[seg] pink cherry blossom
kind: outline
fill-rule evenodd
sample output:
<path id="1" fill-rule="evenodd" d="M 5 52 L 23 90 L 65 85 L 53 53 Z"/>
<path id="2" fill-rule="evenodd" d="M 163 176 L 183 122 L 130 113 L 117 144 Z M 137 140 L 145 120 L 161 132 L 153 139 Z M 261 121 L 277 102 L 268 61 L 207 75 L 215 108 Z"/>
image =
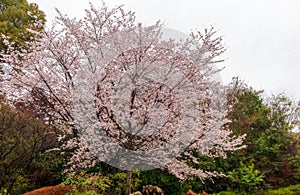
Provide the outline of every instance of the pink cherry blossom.
<path id="1" fill-rule="evenodd" d="M 133 12 L 125 12 L 122 7 L 109 8 L 104 4 L 98 9 L 91 5 L 83 19 L 71 19 L 59 12 L 56 21 L 53 26 L 40 34 L 42 38 L 38 41 L 28 43 L 32 49 L 30 53 L 23 53 L 13 50 L 8 54 L 2 56 L 3 65 L 2 88 L 9 100 L 14 101 L 20 101 L 37 106 L 41 112 L 45 114 L 45 119 L 56 125 L 67 133 L 75 134 L 76 138 L 69 140 L 63 147 L 78 147 L 77 151 L 71 159 L 71 163 L 75 166 L 87 166 L 93 162 L 95 157 L 122 169 L 131 170 L 135 168 L 146 169 L 150 167 L 157 167 L 168 170 L 180 179 L 185 179 L 190 175 L 195 175 L 203 179 L 223 174 L 212 172 L 207 172 L 188 166 L 186 161 L 190 161 L 196 164 L 200 162 L 192 155 L 192 151 L 197 151 L 204 155 L 211 157 L 219 156 L 226 157 L 226 152 L 240 149 L 244 137 L 230 137 L 231 132 L 223 126 L 228 122 L 225 117 L 227 112 L 226 99 L 222 85 L 210 78 L 219 71 L 211 65 L 223 61 L 218 58 L 224 51 L 221 37 L 216 37 L 216 32 L 213 28 L 207 29 L 203 32 L 196 32 L 191 34 L 189 39 L 179 41 L 162 39 L 162 24 L 158 22 L 151 26 L 145 26 L 135 21 L 135 16 Z M 181 160 L 183 154 L 188 160 Z M 115 162 L 112 157 L 116 158 Z"/>

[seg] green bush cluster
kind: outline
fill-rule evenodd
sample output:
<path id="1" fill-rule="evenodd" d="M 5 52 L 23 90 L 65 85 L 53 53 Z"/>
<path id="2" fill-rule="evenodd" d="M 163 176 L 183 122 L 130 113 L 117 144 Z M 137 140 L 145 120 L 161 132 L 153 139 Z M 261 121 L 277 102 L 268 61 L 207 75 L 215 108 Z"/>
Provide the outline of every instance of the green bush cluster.
<path id="1" fill-rule="evenodd" d="M 234 192 L 224 191 L 222 191 L 218 193 L 214 193 L 213 195 L 242 195 L 242 194 Z"/>
<path id="2" fill-rule="evenodd" d="M 71 185 L 75 186 L 75 190 L 68 195 L 98 195 L 125 194 L 126 173 L 122 172 L 112 174 L 102 175 L 97 175 L 89 173 L 83 171 L 76 174 L 68 174 L 64 180 L 60 185 L 64 186 L 67 185 Z M 140 172 L 134 172 L 132 176 L 132 180 L 131 187 L 134 192 L 141 187 L 141 181 L 139 178 Z"/>
<path id="3" fill-rule="evenodd" d="M 65 179 L 60 185 L 64 186 L 65 185 L 72 185 L 76 186 L 75 191 L 68 194 L 107 194 L 109 189 L 112 185 L 112 181 L 107 177 L 103 176 L 92 175 L 83 173 L 80 173 L 75 175 L 71 174 L 67 175 Z"/>
<path id="4" fill-rule="evenodd" d="M 33 117 L 28 113 L 22 112 L 19 110 L 13 110 L 10 106 L 0 103 L 0 189 L 3 194 L 5 190 L 8 194 L 21 194 L 25 192 L 42 186 L 55 184 L 61 180 L 65 161 L 59 153 L 55 152 L 45 152 L 49 149 L 55 146 L 57 142 L 54 130 L 50 125 L 46 125 L 42 120 Z"/>
<path id="5" fill-rule="evenodd" d="M 300 194 L 300 184 L 296 185 L 292 185 L 288 187 L 284 188 L 280 188 L 276 190 L 270 190 L 263 192 L 258 193 L 252 192 L 238 192 L 224 191 L 217 193 L 212 194 L 215 195 L 250 195 L 254 194 L 269 195 L 296 195 Z"/>
<path id="6" fill-rule="evenodd" d="M 238 168 L 228 172 L 228 178 L 229 178 L 234 189 L 239 192 L 252 192 L 259 189 L 261 185 L 261 184 L 264 180 L 264 175 L 260 173 L 260 171 L 254 169 L 254 165 L 255 164 L 251 163 L 248 165 L 243 164 L 245 163 L 240 162 L 240 166 Z"/>
<path id="7" fill-rule="evenodd" d="M 276 190 L 269 190 L 264 194 L 267 195 L 293 195 L 300 194 L 300 184 L 296 185 L 294 185 L 284 188 L 280 188 Z"/>

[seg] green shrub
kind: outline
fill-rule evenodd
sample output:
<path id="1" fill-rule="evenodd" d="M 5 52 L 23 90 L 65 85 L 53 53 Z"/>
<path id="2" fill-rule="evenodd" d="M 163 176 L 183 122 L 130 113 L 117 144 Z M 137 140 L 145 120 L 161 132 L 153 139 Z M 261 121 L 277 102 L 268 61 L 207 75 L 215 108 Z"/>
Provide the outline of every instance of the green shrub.
<path id="1" fill-rule="evenodd" d="M 111 186 L 112 182 L 108 177 L 104 176 L 97 176 L 89 174 L 83 172 L 81 173 L 76 175 L 70 174 L 66 177 L 65 181 L 60 184 L 63 185 L 75 185 L 77 189 L 73 192 L 68 194 L 77 195 L 81 194 L 88 195 L 105 194 L 109 194 L 109 190 Z"/>
<path id="2" fill-rule="evenodd" d="M 126 182 L 126 173 L 122 172 L 118 173 L 110 174 L 107 175 L 110 180 L 112 181 L 112 185 L 110 191 L 111 194 L 125 194 Z M 132 192 L 137 191 L 140 186 L 141 188 L 142 181 L 140 178 L 140 172 L 136 171 L 133 171 L 131 177 L 131 186 Z"/>
<path id="3" fill-rule="evenodd" d="M 8 193 L 7 194 L 7 189 L 5 188 L 1 188 L 0 191 L 0 195 L 7 195 Z"/>
<path id="4" fill-rule="evenodd" d="M 124 194 L 125 192 L 126 178 L 126 173 L 119 173 L 109 174 L 105 176 L 101 175 L 94 175 L 89 173 L 83 172 L 75 174 L 69 174 L 61 184 L 62 185 L 72 185 L 76 186 L 76 188 L 74 192 L 68 194 L 71 195 L 95 195 L 99 194 L 103 195 L 120 194 Z M 131 185 L 132 191 L 136 191 L 141 185 L 141 181 L 139 178 L 139 172 L 133 172 L 131 180 Z"/>
<path id="5" fill-rule="evenodd" d="M 259 189 L 259 188 L 261 184 L 264 180 L 264 175 L 260 173 L 260 171 L 254 169 L 254 165 L 255 164 L 251 163 L 248 165 L 243 164 L 245 163 L 240 162 L 240 166 L 232 171 L 228 172 L 228 177 L 233 184 L 233 188 L 236 190 L 240 193 L 245 192 L 253 192 Z"/>
<path id="6" fill-rule="evenodd" d="M 276 190 L 269 190 L 264 194 L 267 195 L 291 195 L 300 194 L 300 184 L 296 185 L 294 185 L 284 188 L 280 188 Z"/>
<path id="7" fill-rule="evenodd" d="M 74 191 L 74 192 L 66 194 L 67 195 L 100 195 L 96 192 L 92 191 L 88 191 L 80 192 L 77 190 Z"/>
<path id="8" fill-rule="evenodd" d="M 26 109 L 22 110 L 18 110 L 0 102 L 0 190 L 5 189 L 8 194 L 21 194 L 39 187 L 49 185 L 54 185 L 60 182 L 60 176 L 62 172 L 64 159 L 59 154 L 55 155 L 54 153 L 46 153 L 47 150 L 55 147 L 58 141 L 57 140 L 56 133 L 58 130 L 54 127 L 45 123 L 44 121 L 33 116 L 35 112 L 27 112 Z M 5 194 L 1 190 L 0 193 Z"/>
<path id="9" fill-rule="evenodd" d="M 239 195 L 236 193 L 235 192 L 223 191 L 212 195 Z M 240 194 L 239 194 L 240 195 Z"/>
<path id="10" fill-rule="evenodd" d="M 153 170 L 149 170 L 141 172 L 142 184 L 143 185 L 147 185 L 152 184 L 150 185 L 158 186 L 163 189 L 163 190 L 165 194 L 180 195 L 184 193 L 187 193 L 185 192 L 190 189 L 195 190 L 190 187 L 189 185 L 186 189 L 188 189 L 185 191 L 181 188 L 183 188 L 183 183 L 180 182 L 180 180 L 166 171 L 163 171 L 159 169 L 155 169 Z"/>

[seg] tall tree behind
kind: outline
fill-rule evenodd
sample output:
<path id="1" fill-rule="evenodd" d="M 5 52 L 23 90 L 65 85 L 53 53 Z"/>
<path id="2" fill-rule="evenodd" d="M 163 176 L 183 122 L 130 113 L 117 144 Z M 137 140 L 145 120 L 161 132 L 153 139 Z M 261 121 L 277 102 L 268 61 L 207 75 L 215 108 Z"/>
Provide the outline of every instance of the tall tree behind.
<path id="1" fill-rule="evenodd" d="M 4 43 L 5 39 L 13 43 L 12 45 L 14 49 L 25 52 L 28 52 L 27 42 L 33 41 L 37 38 L 35 33 L 27 29 L 29 29 L 40 32 L 42 31 L 45 23 L 45 14 L 40 10 L 39 10 L 37 5 L 33 3 L 29 3 L 25 0 L 1 0 L 0 3 L 0 45 L 1 53 L 8 53 L 7 47 Z"/>
<path id="2" fill-rule="evenodd" d="M 296 133 L 292 131 L 295 127 L 298 121 L 295 103 L 289 99 L 286 95 L 282 94 L 273 95 L 265 100 L 261 97 L 260 92 L 253 89 L 236 78 L 231 84 L 230 88 L 231 88 L 228 100 L 233 109 L 229 112 L 228 117 L 232 122 L 230 125 L 230 129 L 237 135 L 246 133 L 247 135 L 244 143 L 248 146 L 244 150 L 235 152 L 234 154 L 229 156 L 230 165 L 232 166 L 240 161 L 249 162 L 253 162 L 256 169 L 265 174 L 265 182 L 272 187 L 277 188 L 296 183 L 298 173 L 299 155 L 298 153 L 299 141 Z"/>
<path id="3" fill-rule="evenodd" d="M 58 142 L 56 136 L 57 129 L 41 120 L 34 117 L 36 115 L 34 109 L 26 108 L 19 104 L 15 105 L 16 108 L 14 109 L 7 105 L 0 102 L 0 194 L 4 192 L 4 194 L 20 194 L 44 185 L 52 185 L 60 182 L 60 177 L 63 166 L 63 157 L 61 158 L 56 151 L 46 152 L 49 149 L 55 147 Z"/>

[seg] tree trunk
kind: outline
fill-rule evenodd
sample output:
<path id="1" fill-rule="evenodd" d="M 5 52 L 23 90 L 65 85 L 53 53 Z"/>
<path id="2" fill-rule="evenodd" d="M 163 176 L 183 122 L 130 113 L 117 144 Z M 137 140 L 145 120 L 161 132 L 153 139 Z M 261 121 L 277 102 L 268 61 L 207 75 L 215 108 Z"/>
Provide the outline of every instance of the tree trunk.
<path id="1" fill-rule="evenodd" d="M 129 170 L 127 170 L 126 181 L 126 190 L 125 195 L 130 195 L 131 193 L 131 171 Z"/>

